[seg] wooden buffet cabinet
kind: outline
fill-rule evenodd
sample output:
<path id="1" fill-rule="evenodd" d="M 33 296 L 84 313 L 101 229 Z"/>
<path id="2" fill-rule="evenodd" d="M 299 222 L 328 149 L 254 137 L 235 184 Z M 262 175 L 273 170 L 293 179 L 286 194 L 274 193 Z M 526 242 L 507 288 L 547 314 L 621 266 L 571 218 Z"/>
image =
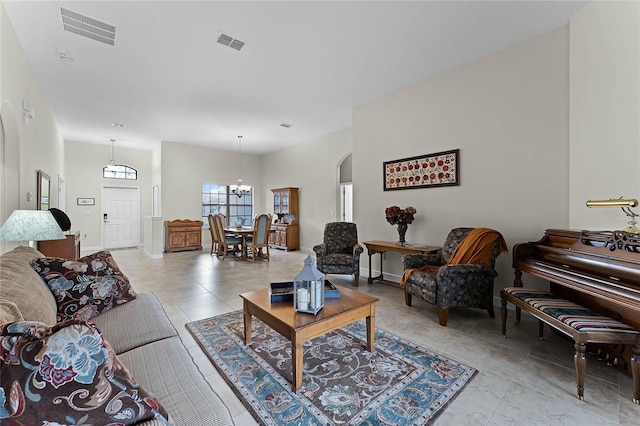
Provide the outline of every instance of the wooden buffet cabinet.
<path id="1" fill-rule="evenodd" d="M 181 220 L 165 221 L 165 252 L 171 253 L 169 252 L 188 250 L 202 250 L 202 231 L 203 221 Z"/>
<path id="2" fill-rule="evenodd" d="M 65 239 L 56 240 L 38 241 L 37 248 L 41 253 L 48 257 L 54 257 L 72 260 L 76 260 L 80 258 L 80 231 L 74 232 L 76 233 L 66 235 Z"/>
<path id="3" fill-rule="evenodd" d="M 280 188 L 272 189 L 273 197 L 274 216 L 276 216 L 275 222 L 271 225 L 270 246 L 276 248 L 284 249 L 288 251 L 299 249 L 299 238 L 298 195 L 298 188 L 290 187 Z M 288 223 L 284 217 L 287 214 L 293 215 L 293 219 Z"/>

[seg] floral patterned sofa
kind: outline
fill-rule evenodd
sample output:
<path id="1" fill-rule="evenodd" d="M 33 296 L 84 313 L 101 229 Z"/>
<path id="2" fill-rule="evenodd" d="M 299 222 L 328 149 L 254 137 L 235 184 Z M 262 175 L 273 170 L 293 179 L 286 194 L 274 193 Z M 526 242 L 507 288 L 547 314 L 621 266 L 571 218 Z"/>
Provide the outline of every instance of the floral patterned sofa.
<path id="1" fill-rule="evenodd" d="M 0 423 L 4 425 L 41 424 L 233 425 L 228 408 L 211 388 L 196 366 L 156 297 L 150 293 L 136 293 L 111 257 L 110 252 L 102 252 L 71 262 L 47 258 L 31 247 L 18 247 L 0 256 Z"/>

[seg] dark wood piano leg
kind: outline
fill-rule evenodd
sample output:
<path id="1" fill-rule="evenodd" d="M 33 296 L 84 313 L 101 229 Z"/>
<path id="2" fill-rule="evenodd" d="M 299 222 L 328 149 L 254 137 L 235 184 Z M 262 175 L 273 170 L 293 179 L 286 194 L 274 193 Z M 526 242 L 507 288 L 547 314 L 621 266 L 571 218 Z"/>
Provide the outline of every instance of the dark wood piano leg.
<path id="1" fill-rule="evenodd" d="M 522 271 L 516 269 L 514 272 L 515 276 L 514 285 L 514 287 L 523 287 L 522 279 Z M 521 308 L 517 307 L 516 306 L 515 312 L 516 310 L 516 320 L 514 324 L 519 325 L 521 321 Z"/>
<path id="2" fill-rule="evenodd" d="M 631 369 L 633 385 L 633 402 L 636 404 L 640 404 L 640 346 L 636 345 L 632 345 L 631 349 L 633 354 L 631 357 L 630 369 Z"/>
<path id="3" fill-rule="evenodd" d="M 515 276 L 514 285 L 514 287 L 523 287 L 522 278 L 522 271 L 516 269 L 514 272 Z"/>
<path id="4" fill-rule="evenodd" d="M 586 356 L 586 349 L 587 347 L 585 343 L 574 343 L 575 352 L 574 357 L 574 362 L 576 371 L 577 385 L 577 395 L 579 400 L 584 400 L 584 380 L 586 368 L 587 361 Z"/>
<path id="5" fill-rule="evenodd" d="M 502 335 L 505 339 L 506 337 L 506 330 L 507 312 L 508 314 L 507 305 L 507 300 L 503 298 L 501 300 L 501 319 Z"/>

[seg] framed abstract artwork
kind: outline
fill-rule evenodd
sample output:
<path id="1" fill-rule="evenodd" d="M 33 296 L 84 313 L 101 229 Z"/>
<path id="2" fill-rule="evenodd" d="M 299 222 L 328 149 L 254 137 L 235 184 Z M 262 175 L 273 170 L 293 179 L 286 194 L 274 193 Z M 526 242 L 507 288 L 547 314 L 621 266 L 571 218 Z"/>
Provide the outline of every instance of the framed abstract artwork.
<path id="1" fill-rule="evenodd" d="M 93 198 L 77 198 L 77 205 L 95 205 L 95 199 Z"/>
<path id="2" fill-rule="evenodd" d="M 395 190 L 447 186 L 455 186 L 459 185 L 459 165 L 460 149 L 447 151 L 384 162 L 383 167 L 384 191 Z"/>

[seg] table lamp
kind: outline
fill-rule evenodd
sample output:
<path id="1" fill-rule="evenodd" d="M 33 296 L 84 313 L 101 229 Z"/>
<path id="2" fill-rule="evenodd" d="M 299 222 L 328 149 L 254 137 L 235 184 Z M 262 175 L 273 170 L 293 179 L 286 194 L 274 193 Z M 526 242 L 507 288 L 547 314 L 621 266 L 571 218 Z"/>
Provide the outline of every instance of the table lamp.
<path id="1" fill-rule="evenodd" d="M 29 241 L 31 246 L 31 241 L 39 241 L 65 239 L 66 237 L 54 217 L 49 211 L 33 210 L 14 210 L 4 224 L 0 228 L 0 241 Z"/>

